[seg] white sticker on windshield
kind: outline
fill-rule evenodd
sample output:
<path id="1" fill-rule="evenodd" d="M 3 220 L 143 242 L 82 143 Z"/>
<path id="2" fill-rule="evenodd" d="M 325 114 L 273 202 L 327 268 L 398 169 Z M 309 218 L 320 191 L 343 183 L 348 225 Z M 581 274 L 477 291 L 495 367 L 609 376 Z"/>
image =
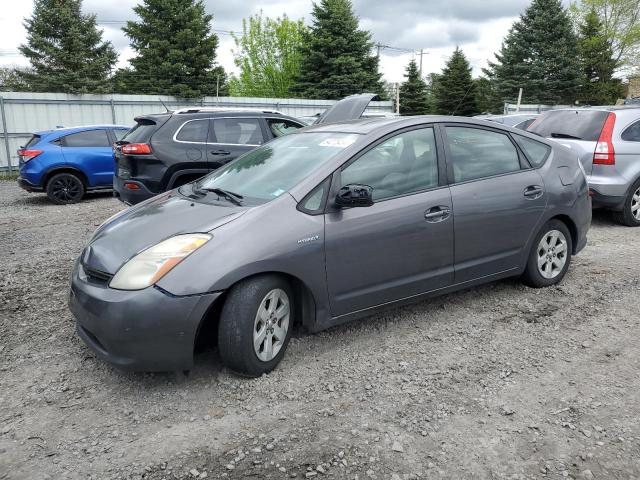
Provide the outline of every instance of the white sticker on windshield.
<path id="1" fill-rule="evenodd" d="M 356 139 L 352 136 L 347 136 L 349 137 L 344 137 L 328 138 L 323 141 L 318 145 L 324 147 L 345 148 L 349 146 L 354 143 Z"/>

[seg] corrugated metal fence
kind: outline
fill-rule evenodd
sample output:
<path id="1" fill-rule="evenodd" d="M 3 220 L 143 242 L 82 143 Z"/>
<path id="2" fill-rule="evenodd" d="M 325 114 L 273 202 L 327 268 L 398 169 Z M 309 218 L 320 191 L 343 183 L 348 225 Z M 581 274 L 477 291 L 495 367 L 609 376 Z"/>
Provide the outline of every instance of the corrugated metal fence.
<path id="1" fill-rule="evenodd" d="M 53 129 L 60 126 L 64 127 L 97 124 L 111 124 L 132 125 L 134 116 L 165 111 L 163 103 L 171 110 L 187 107 L 200 106 L 239 108 L 274 109 L 295 117 L 310 116 L 321 113 L 336 101 L 328 100 L 288 99 L 240 97 L 205 97 L 195 103 L 169 96 L 108 94 L 102 95 L 78 95 L 47 93 L 0 92 L 0 118 L 2 130 L 0 134 L 0 170 L 17 169 L 17 149 L 26 143 L 32 132 Z M 370 102 L 368 112 L 393 112 L 393 107 L 391 101 Z"/>

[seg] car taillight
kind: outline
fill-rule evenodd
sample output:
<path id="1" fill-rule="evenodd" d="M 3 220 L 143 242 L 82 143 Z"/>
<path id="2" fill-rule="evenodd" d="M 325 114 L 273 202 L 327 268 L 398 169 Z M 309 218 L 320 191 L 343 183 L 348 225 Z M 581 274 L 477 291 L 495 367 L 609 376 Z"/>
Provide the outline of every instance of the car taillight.
<path id="1" fill-rule="evenodd" d="M 608 165 L 615 165 L 615 153 L 612 138 L 616 117 L 615 113 L 610 112 L 608 115 L 601 132 L 593 156 L 593 164 Z"/>
<path id="2" fill-rule="evenodd" d="M 34 158 L 43 153 L 43 150 L 33 149 L 21 149 L 16 153 L 22 158 L 23 162 L 25 162 L 29 161 Z"/>
<path id="3" fill-rule="evenodd" d="M 151 148 L 149 144 L 143 143 L 133 143 L 129 144 L 123 144 L 120 151 L 124 154 L 132 154 L 136 155 L 147 154 L 151 154 Z"/>

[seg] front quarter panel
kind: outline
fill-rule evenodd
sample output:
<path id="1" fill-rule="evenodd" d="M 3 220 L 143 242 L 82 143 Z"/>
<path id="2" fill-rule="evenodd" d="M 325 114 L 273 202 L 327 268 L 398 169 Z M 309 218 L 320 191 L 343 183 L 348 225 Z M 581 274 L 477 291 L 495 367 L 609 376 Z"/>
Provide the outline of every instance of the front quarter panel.
<path id="1" fill-rule="evenodd" d="M 174 295 L 184 295 L 227 290 L 240 280 L 257 274 L 270 272 L 283 273 L 297 278 L 311 291 L 316 305 L 316 312 L 326 311 L 327 301 L 324 260 L 324 215 L 312 216 L 296 210 L 296 201 L 286 193 L 266 204 L 252 209 L 238 219 L 212 231 L 213 237 L 207 244 L 190 256 L 158 282 L 159 287 Z"/>

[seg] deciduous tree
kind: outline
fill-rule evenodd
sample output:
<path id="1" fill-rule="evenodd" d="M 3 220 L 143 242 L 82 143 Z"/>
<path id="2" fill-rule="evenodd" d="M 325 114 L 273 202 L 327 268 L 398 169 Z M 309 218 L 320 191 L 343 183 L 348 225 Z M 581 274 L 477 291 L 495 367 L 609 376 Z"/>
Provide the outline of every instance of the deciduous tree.
<path id="1" fill-rule="evenodd" d="M 291 88 L 300 71 L 302 38 L 306 28 L 302 20 L 291 20 L 285 15 L 276 19 L 266 18 L 261 13 L 243 20 L 243 36 L 234 37 L 237 49 L 234 61 L 239 70 L 239 74 L 230 81 L 230 93 L 235 96 L 278 97 L 288 97 L 292 95 Z"/>

